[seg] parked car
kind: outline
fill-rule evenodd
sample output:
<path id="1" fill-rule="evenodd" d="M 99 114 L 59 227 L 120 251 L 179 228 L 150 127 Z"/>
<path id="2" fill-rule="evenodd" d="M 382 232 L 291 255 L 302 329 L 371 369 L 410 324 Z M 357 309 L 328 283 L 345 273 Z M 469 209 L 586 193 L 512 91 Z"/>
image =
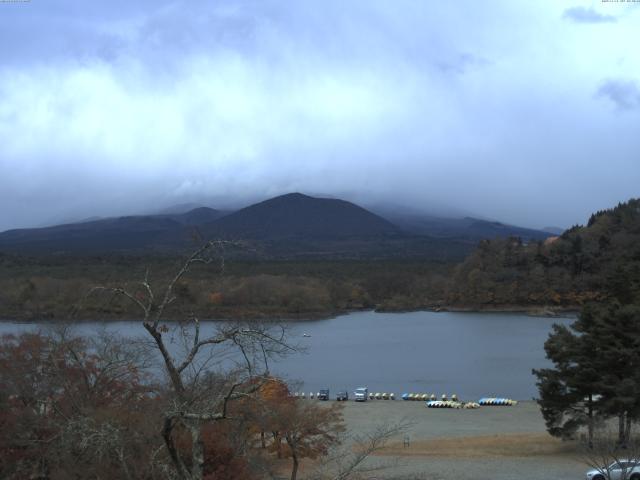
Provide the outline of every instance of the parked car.
<path id="1" fill-rule="evenodd" d="M 330 392 L 328 388 L 324 389 L 321 389 L 318 394 L 318 399 L 321 400 L 329 400 L 330 394 Z"/>
<path id="2" fill-rule="evenodd" d="M 354 395 L 354 400 L 357 401 L 367 401 L 368 399 L 368 388 L 366 387 L 360 387 L 355 390 Z"/>
<path id="3" fill-rule="evenodd" d="M 348 392 L 346 391 L 339 391 L 336 396 L 336 400 L 339 401 L 348 401 L 349 397 L 348 396 Z"/>
<path id="4" fill-rule="evenodd" d="M 596 469 L 588 471 L 586 475 L 586 480 L 640 480 L 640 459 L 626 459 L 614 462 L 608 466 L 601 469 Z"/>

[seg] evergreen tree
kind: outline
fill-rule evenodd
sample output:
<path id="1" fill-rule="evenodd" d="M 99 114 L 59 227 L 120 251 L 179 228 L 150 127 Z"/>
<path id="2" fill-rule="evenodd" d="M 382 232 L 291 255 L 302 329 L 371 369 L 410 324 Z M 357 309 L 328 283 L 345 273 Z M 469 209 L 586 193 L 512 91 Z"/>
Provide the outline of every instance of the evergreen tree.
<path id="1" fill-rule="evenodd" d="M 601 389 L 599 371 L 594 352 L 597 348 L 593 343 L 592 337 L 574 333 L 576 322 L 570 328 L 554 324 L 554 330 L 545 343 L 546 356 L 554 363 L 555 368 L 535 370 L 533 372 L 538 378 L 537 384 L 540 394 L 539 403 L 549 434 L 565 439 L 573 437 L 580 428 L 586 426 L 588 431 L 589 446 L 592 444 L 596 418 L 598 393 Z"/>
<path id="2" fill-rule="evenodd" d="M 624 445 L 629 441 L 631 422 L 640 419 L 640 307 L 636 305 L 621 305 L 617 302 L 610 302 L 606 304 L 585 308 L 581 318 L 583 322 L 588 321 L 592 329 L 586 333 L 598 340 L 598 355 L 601 366 L 601 398 L 598 408 L 606 415 L 617 416 L 619 421 L 618 442 Z"/>
<path id="3" fill-rule="evenodd" d="M 605 303 L 585 307 L 576 321 L 569 327 L 556 325 L 545 344 L 546 355 L 554 364 L 554 368 L 534 370 L 540 394 L 539 404 L 550 434 L 562 438 L 572 437 L 581 427 L 587 426 L 590 446 L 592 443 L 594 426 L 597 421 L 611 417 L 619 417 L 619 442 L 624 445 L 628 440 L 632 421 L 640 420 L 640 307 L 633 305 L 622 305 L 614 300 Z"/>

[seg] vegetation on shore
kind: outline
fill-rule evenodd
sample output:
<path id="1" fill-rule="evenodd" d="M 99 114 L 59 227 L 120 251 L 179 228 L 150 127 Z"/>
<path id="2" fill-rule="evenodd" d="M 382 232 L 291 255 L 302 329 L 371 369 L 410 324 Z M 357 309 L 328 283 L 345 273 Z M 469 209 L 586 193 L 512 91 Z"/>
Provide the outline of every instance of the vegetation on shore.
<path id="1" fill-rule="evenodd" d="M 525 243 L 516 238 L 482 241 L 474 252 L 455 271 L 447 291 L 447 304 L 497 306 L 503 305 L 558 306 L 580 306 L 595 300 L 602 300 L 607 297 L 611 284 L 616 284 L 619 290 L 624 290 L 625 302 L 640 301 L 640 200 L 634 199 L 608 210 L 601 211 L 592 215 L 586 226 L 576 226 L 564 232 L 561 236 L 542 242 Z"/>
<path id="2" fill-rule="evenodd" d="M 640 299 L 640 200 L 631 200 L 612 209 L 594 213 L 586 226 L 575 226 L 558 237 L 543 241 L 524 242 L 518 238 L 483 240 L 472 254 L 461 263 L 414 258 L 370 259 L 259 260 L 235 259 L 226 265 L 222 277 L 217 266 L 201 270 L 176 286 L 177 304 L 172 313 L 177 320 L 195 305 L 204 318 L 313 318 L 362 309 L 397 311 L 424 309 L 486 310 L 491 311 L 519 310 L 541 314 L 580 309 L 585 303 L 604 299 L 607 285 L 614 281 L 625 287 L 628 298 Z M 119 285 L 134 277 L 142 277 L 148 270 L 151 284 L 161 284 L 167 280 L 181 260 L 174 256 L 141 256 L 121 255 L 78 257 L 65 256 L 27 257 L 0 254 L 0 317 L 24 319 L 68 319 L 87 290 L 96 284 Z M 131 318 L 135 313 L 131 306 L 119 299 L 85 300 L 79 319 L 114 319 Z"/>
<path id="3" fill-rule="evenodd" d="M 234 261 L 224 265 L 224 274 L 220 276 L 220 265 L 212 265 L 199 269 L 176 286 L 177 301 L 169 314 L 171 318 L 179 319 L 194 308 L 204 318 L 312 318 L 355 310 L 378 308 L 387 309 L 418 309 L 441 303 L 445 293 L 446 280 L 452 269 L 450 264 L 425 261 Z M 180 260 L 170 257 L 135 257 L 50 258 L 46 259 L 5 256 L 0 258 L 0 316 L 7 318 L 34 319 L 112 319 L 133 318 L 137 313 L 131 304 L 118 298 L 82 298 L 92 286 L 100 284 L 110 286 L 127 284 L 132 278 L 142 278 L 148 269 L 151 284 L 163 284 L 172 274 Z M 81 304 L 83 309 L 73 308 Z"/>

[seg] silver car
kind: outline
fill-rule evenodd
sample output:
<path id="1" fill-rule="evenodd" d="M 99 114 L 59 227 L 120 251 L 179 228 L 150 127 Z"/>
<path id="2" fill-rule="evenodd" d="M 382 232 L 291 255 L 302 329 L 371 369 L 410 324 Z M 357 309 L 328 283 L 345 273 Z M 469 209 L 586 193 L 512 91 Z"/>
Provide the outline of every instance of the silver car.
<path id="1" fill-rule="evenodd" d="M 361 402 L 359 401 L 366 402 L 368 399 L 368 388 L 364 387 L 360 387 L 355 390 L 354 394 L 354 398 L 356 402 Z"/>
<path id="2" fill-rule="evenodd" d="M 589 470 L 586 475 L 586 480 L 640 480 L 640 459 L 620 460 L 600 469 Z"/>

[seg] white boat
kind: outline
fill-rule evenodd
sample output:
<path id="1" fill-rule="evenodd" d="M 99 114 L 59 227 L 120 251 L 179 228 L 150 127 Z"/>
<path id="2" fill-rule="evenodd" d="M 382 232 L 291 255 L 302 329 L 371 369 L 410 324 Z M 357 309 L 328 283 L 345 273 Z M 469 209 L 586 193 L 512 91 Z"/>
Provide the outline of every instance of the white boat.
<path id="1" fill-rule="evenodd" d="M 303 337 L 311 337 L 311 335 L 306 333 L 303 333 Z"/>

